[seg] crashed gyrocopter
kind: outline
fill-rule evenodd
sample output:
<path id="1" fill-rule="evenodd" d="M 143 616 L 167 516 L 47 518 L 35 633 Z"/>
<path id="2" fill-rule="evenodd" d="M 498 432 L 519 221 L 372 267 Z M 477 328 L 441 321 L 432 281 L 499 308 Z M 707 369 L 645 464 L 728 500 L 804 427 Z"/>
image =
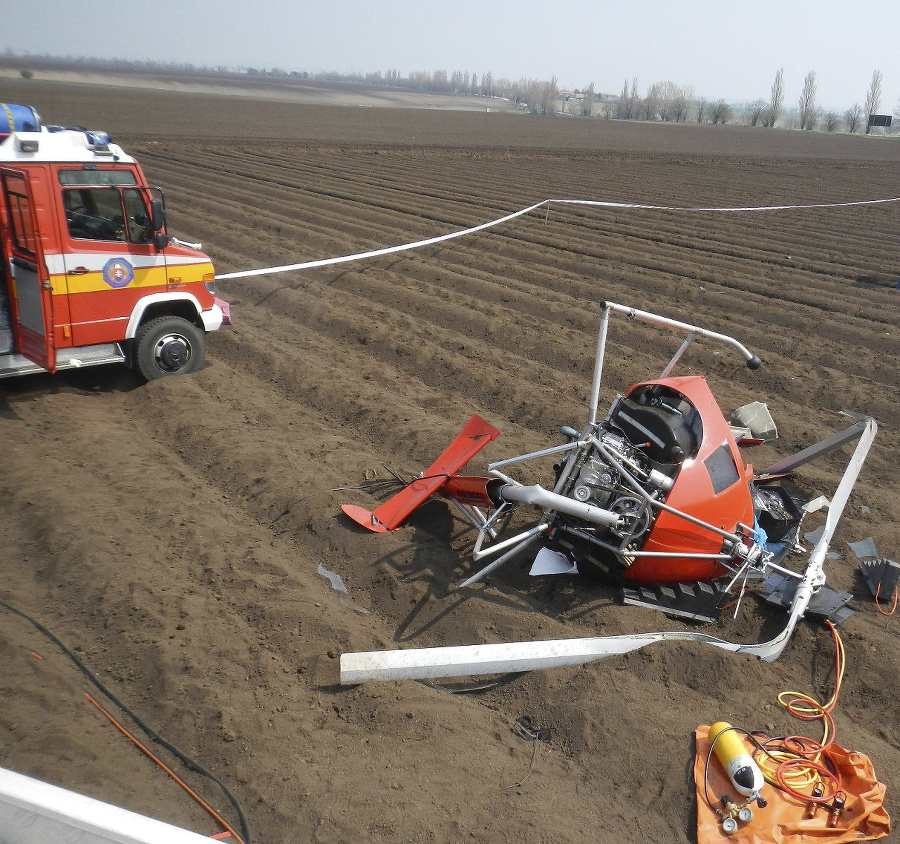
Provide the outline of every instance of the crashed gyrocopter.
<path id="1" fill-rule="evenodd" d="M 459 586 L 474 584 L 528 548 L 538 545 L 558 564 L 623 585 L 624 600 L 694 619 L 711 619 L 736 589 L 742 597 L 749 581 L 764 581 L 770 601 L 790 611 L 786 627 L 773 640 L 756 644 L 737 644 L 692 630 L 562 640 L 342 654 L 341 682 L 449 677 L 516 671 L 571 664 L 630 651 L 660 640 L 692 640 L 771 661 L 779 657 L 799 619 L 809 611 L 840 621 L 843 606 L 852 596 L 825 587 L 824 563 L 830 542 L 876 432 L 875 420 L 868 417 L 757 474 L 743 462 L 736 437 L 753 443 L 753 431 L 735 431 L 726 420 L 703 376 L 671 376 L 671 372 L 696 336 L 732 347 L 756 370 L 762 362 L 734 338 L 679 321 L 610 302 L 602 303 L 588 422 L 581 431 L 562 427 L 565 444 L 491 463 L 488 478 L 455 474 L 500 431 L 475 415 L 431 467 L 374 510 L 343 504 L 342 511 L 358 524 L 376 533 L 397 529 L 416 508 L 436 493 L 453 501 L 477 531 L 473 560 L 495 558 Z M 603 419 L 598 407 L 610 319 L 613 314 L 673 329 L 686 337 L 658 378 L 636 384 L 615 398 Z M 829 504 L 824 525 L 804 568 L 798 572 L 783 564 L 789 555 L 803 552 L 799 532 L 809 502 L 787 476 L 799 466 L 855 440 L 859 440 Z M 523 484 L 507 474 L 514 465 L 549 456 L 555 458 L 553 489 Z M 537 523 L 512 537 L 502 538 L 512 515 L 523 504 L 539 510 Z"/>

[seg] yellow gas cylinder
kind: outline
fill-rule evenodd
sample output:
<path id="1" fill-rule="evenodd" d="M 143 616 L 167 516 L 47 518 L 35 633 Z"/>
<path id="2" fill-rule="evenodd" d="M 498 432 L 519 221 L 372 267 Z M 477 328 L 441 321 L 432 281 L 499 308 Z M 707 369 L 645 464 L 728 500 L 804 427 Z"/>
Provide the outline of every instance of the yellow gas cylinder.
<path id="1" fill-rule="evenodd" d="M 716 757 L 737 791 L 742 795 L 748 797 L 757 797 L 764 784 L 764 780 L 761 770 L 748 752 L 744 743 L 739 734 L 728 722 L 721 721 L 713 724 L 709 730 L 708 737 Z"/>

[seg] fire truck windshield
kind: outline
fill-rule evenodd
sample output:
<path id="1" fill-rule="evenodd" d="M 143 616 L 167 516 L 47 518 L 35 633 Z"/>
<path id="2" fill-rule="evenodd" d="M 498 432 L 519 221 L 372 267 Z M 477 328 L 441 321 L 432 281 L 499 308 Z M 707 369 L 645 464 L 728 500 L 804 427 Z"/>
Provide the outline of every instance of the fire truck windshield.
<path id="1" fill-rule="evenodd" d="M 63 201 L 69 234 L 74 239 L 83 239 L 107 241 L 128 241 L 132 243 L 148 243 L 152 240 L 153 234 L 144 200 L 139 189 L 120 189 L 113 187 L 83 187 L 64 189 Z"/>

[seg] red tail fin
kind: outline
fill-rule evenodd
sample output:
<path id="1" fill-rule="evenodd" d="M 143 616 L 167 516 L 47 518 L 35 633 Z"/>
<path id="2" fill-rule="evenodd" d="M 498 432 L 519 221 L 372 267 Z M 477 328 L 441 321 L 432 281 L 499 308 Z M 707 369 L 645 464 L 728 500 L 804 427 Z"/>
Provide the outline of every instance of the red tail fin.
<path id="1" fill-rule="evenodd" d="M 357 523 L 374 532 L 383 532 L 395 529 L 421 504 L 437 491 L 484 446 L 499 435 L 499 431 L 477 415 L 473 415 L 460 433 L 430 467 L 423 472 L 421 477 L 413 481 L 402 490 L 373 511 L 354 505 L 342 505 L 342 511 Z"/>

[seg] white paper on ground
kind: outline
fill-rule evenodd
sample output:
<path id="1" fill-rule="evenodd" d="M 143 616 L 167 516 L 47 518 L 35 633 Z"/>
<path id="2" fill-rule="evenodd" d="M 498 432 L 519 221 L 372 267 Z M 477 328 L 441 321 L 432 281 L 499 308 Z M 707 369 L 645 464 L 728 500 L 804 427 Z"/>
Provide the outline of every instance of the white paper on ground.
<path id="1" fill-rule="evenodd" d="M 565 574 L 578 574 L 578 568 L 576 563 L 563 553 L 543 547 L 537 554 L 530 570 L 530 576 Z"/>

